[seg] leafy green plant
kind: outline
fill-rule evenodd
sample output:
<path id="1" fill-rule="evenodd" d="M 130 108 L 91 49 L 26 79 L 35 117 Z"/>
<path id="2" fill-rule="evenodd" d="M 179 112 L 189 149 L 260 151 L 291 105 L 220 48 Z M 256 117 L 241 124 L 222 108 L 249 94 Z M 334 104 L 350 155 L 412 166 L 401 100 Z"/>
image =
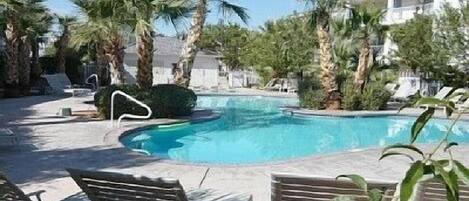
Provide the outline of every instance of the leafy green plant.
<path id="1" fill-rule="evenodd" d="M 388 102 L 392 95 L 385 87 L 382 83 L 377 82 L 373 82 L 366 85 L 366 86 L 363 91 L 361 97 L 363 109 L 368 110 L 381 110 L 386 108 Z"/>
<path id="2" fill-rule="evenodd" d="M 152 118 L 166 118 L 178 116 L 186 116 L 191 114 L 196 104 L 197 98 L 192 90 L 174 85 L 165 84 L 163 85 L 157 85 L 147 89 L 141 89 L 135 85 L 122 85 L 120 86 L 112 85 L 100 90 L 94 97 L 95 104 L 101 117 L 108 119 L 110 118 L 110 109 L 111 95 L 115 90 L 120 90 L 132 96 L 146 104 L 151 108 L 153 113 Z M 116 96 L 114 101 L 116 106 L 114 112 L 114 117 L 117 118 L 122 114 L 131 112 L 133 114 L 144 115 L 147 113 L 145 109 L 121 96 Z"/>
<path id="3" fill-rule="evenodd" d="M 455 201 L 459 200 L 459 180 L 469 186 L 469 169 L 460 162 L 453 158 L 452 148 L 459 144 L 450 140 L 453 128 L 463 115 L 468 109 L 461 110 L 456 108 L 454 102 L 450 101 L 451 98 L 461 95 L 465 98 L 469 98 L 469 93 L 456 93 L 443 100 L 430 97 L 421 98 L 414 104 L 417 106 L 430 105 L 430 107 L 421 114 L 414 123 L 411 129 L 409 144 L 397 144 L 386 147 L 382 152 L 380 160 L 392 156 L 403 156 L 410 159 L 412 163 L 405 176 L 399 184 L 398 196 L 400 201 L 407 201 L 413 199 L 416 195 L 419 182 L 435 179 L 445 185 L 447 192 L 447 201 Z M 434 115 L 436 107 L 444 107 L 446 110 L 446 116 L 451 117 L 454 112 L 454 116 L 445 134 L 431 150 L 430 152 L 426 152 L 417 147 L 415 143 L 418 139 L 424 127 Z M 364 179 L 359 176 L 353 176 L 352 181 L 359 186 L 364 186 Z M 445 158 L 435 158 L 436 153 L 442 153 L 448 156 Z"/>
<path id="4" fill-rule="evenodd" d="M 314 77 L 304 77 L 298 84 L 298 95 L 300 103 L 300 107 L 304 108 L 313 109 L 324 109 L 323 107 L 325 103 L 326 98 L 326 94 L 322 88 L 320 83 L 318 79 Z"/>
<path id="5" fill-rule="evenodd" d="M 350 174 L 348 175 L 340 175 L 335 179 L 345 178 L 350 180 L 358 187 L 362 190 L 363 190 L 369 201 L 382 201 L 384 192 L 378 189 L 369 189 L 367 183 L 365 179 L 359 175 L 354 174 Z M 353 201 L 355 197 L 351 196 L 342 196 L 334 199 L 334 201 Z"/>
<path id="6" fill-rule="evenodd" d="M 346 110 L 349 110 L 353 111 L 357 110 L 361 110 L 363 109 L 362 102 L 362 96 L 360 93 L 356 93 L 355 87 L 352 81 L 348 80 L 347 80 L 344 85 L 342 91 L 343 91 L 342 108 Z"/>

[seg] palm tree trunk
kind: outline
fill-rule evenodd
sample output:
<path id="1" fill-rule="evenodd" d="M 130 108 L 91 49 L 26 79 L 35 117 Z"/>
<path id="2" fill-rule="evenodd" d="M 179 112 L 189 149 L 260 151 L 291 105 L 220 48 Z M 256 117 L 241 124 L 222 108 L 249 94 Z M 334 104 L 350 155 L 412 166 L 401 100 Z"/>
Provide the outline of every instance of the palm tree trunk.
<path id="1" fill-rule="evenodd" d="M 31 52 L 32 50 L 31 63 L 32 79 L 35 80 L 39 78 L 42 72 L 42 70 L 39 64 L 39 44 L 37 38 L 33 40 L 31 44 Z"/>
<path id="2" fill-rule="evenodd" d="M 28 94 L 30 85 L 31 63 L 30 55 L 31 51 L 31 46 L 30 39 L 28 36 L 24 36 L 20 38 L 19 53 L 19 58 L 18 62 L 19 70 L 18 69 L 19 75 L 19 82 L 20 88 L 23 92 L 24 94 Z"/>
<path id="3" fill-rule="evenodd" d="M 102 41 L 98 41 L 96 44 L 96 63 L 97 67 L 96 71 L 100 81 L 100 86 L 103 86 L 109 84 L 109 60 L 106 54 L 106 49 L 105 51 L 104 45 Z"/>
<path id="4" fill-rule="evenodd" d="M 153 40 L 151 32 L 146 32 L 139 34 L 138 51 L 138 60 L 137 79 L 137 83 L 140 88 L 150 88 L 153 84 L 153 48 L 154 50 L 153 44 Z"/>
<path id="5" fill-rule="evenodd" d="M 193 65 L 197 52 L 197 46 L 201 39 L 204 25 L 206 18 L 208 2 L 207 0 L 199 0 L 197 7 L 196 12 L 193 18 L 193 21 L 191 29 L 184 44 L 180 57 L 176 71 L 174 79 L 176 84 L 180 86 L 187 87 L 189 86 L 191 77 L 191 72 Z"/>
<path id="6" fill-rule="evenodd" d="M 321 82 L 324 89 L 326 93 L 326 106 L 325 104 L 327 110 L 339 110 L 340 108 L 341 97 L 337 82 L 336 81 L 336 66 L 333 60 L 333 52 L 331 38 L 329 31 L 329 17 L 323 16 L 318 20 L 317 27 L 317 31 L 320 53 L 321 78 Z"/>
<path id="7" fill-rule="evenodd" d="M 357 91 L 357 93 L 361 93 L 364 87 L 367 76 L 369 63 L 370 63 L 370 57 L 371 49 L 368 38 L 366 37 L 363 41 L 359 56 L 359 63 L 357 69 L 355 73 L 354 84 L 355 82 L 355 88 Z"/>
<path id="8" fill-rule="evenodd" d="M 57 62 L 57 69 L 59 73 L 65 73 L 66 71 L 66 65 L 65 52 L 70 40 L 70 37 L 68 29 L 65 29 L 62 35 L 59 40 L 59 47 L 57 50 L 57 56 L 56 54 Z"/>
<path id="9" fill-rule="evenodd" d="M 111 84 L 120 85 L 124 84 L 125 83 L 124 72 L 124 59 L 125 53 L 123 44 L 123 40 L 121 36 L 111 36 L 111 43 L 109 48 L 108 46 L 108 49 L 107 54 L 108 54 L 111 66 L 110 70 L 111 78 Z"/>
<path id="10" fill-rule="evenodd" d="M 20 35 L 19 30 L 19 26 L 18 17 L 16 12 L 11 10 L 7 10 L 6 27 L 5 33 L 6 39 L 6 48 L 7 56 L 6 67 L 7 65 L 6 71 L 7 75 L 6 76 L 5 85 L 6 83 L 5 90 L 6 88 L 5 95 L 8 97 L 15 96 L 19 95 L 17 90 L 19 85 L 18 64 L 19 43 L 20 41 L 19 37 Z"/>

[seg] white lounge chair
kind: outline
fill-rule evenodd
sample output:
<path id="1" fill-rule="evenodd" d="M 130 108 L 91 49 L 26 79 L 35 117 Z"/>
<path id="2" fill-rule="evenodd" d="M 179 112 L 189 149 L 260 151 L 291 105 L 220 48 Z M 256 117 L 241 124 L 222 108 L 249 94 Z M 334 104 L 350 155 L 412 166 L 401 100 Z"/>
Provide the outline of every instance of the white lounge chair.
<path id="1" fill-rule="evenodd" d="M 465 110 L 469 109 L 469 98 L 467 99 L 462 103 L 460 104 L 456 104 L 456 108 L 461 112 L 465 111 Z"/>
<path id="2" fill-rule="evenodd" d="M 456 96 L 450 98 L 449 101 L 450 101 L 456 104 L 459 103 L 460 100 L 463 96 L 463 94 L 468 92 L 467 90 L 463 88 L 460 88 L 456 90 L 452 93 L 453 95 L 454 93 L 455 95 Z M 456 95 L 457 94 L 458 94 L 460 95 Z"/>
<path id="3" fill-rule="evenodd" d="M 287 87 L 286 89 L 287 93 L 294 93 L 298 91 L 298 80 L 296 79 L 290 79 L 289 78 Z"/>
<path id="4" fill-rule="evenodd" d="M 47 81 L 48 83 L 55 93 L 60 94 L 72 94 L 72 96 L 82 96 L 91 93 L 92 91 L 91 89 L 83 88 L 73 88 L 73 87 L 67 75 L 63 73 L 58 73 L 60 74 L 44 75 L 43 76 Z"/>
<path id="5" fill-rule="evenodd" d="M 385 89 L 392 93 L 393 94 L 395 94 L 397 90 L 398 86 L 397 84 L 393 83 L 389 83 L 385 85 Z"/>
<path id="6" fill-rule="evenodd" d="M 444 87 L 434 96 L 432 97 L 435 98 L 439 100 L 443 100 L 445 98 L 450 95 L 450 92 L 453 91 L 454 88 L 452 87 Z M 425 104 L 427 105 L 422 105 L 419 107 L 425 107 L 427 109 L 430 107 L 436 107 L 436 105 Z"/>
<path id="7" fill-rule="evenodd" d="M 275 78 L 273 79 L 262 89 L 265 90 L 278 91 L 280 92 L 284 86 L 284 79 L 279 78 Z"/>
<path id="8" fill-rule="evenodd" d="M 292 201 L 315 200 L 331 200 L 338 197 L 347 196 L 351 196 L 359 200 L 367 200 L 366 193 L 349 180 L 337 180 L 333 178 L 324 178 L 298 175 L 294 175 L 279 173 L 273 173 L 272 176 L 271 190 L 272 189 L 271 195 L 272 201 L 281 201 L 288 200 Z M 392 200 L 396 187 L 396 183 L 388 182 L 368 181 L 368 189 L 378 189 L 382 191 L 385 196 L 383 200 Z"/>
<path id="9" fill-rule="evenodd" d="M 420 90 L 415 86 L 412 85 L 408 83 L 400 86 L 399 87 L 392 96 L 391 99 L 396 101 L 407 100 L 408 100 L 409 97 L 415 95 Z"/>

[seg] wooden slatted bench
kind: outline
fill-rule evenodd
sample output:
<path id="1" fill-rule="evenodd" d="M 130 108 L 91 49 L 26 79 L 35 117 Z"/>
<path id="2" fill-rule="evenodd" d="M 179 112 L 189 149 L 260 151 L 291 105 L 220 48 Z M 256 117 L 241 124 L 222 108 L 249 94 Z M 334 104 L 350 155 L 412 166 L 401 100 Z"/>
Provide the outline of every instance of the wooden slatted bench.
<path id="1" fill-rule="evenodd" d="M 342 196 L 353 196 L 354 200 L 367 200 L 367 198 L 364 191 L 360 189 L 353 183 L 347 180 L 337 180 L 333 178 L 324 178 L 307 176 L 276 173 L 272 174 L 271 195 L 271 201 L 321 201 L 330 200 Z M 385 193 L 385 200 L 392 200 L 396 187 L 396 183 L 369 181 L 368 184 L 368 189 L 378 189 Z"/>
<path id="2" fill-rule="evenodd" d="M 128 175 L 115 173 L 78 170 L 74 169 L 67 169 L 71 176 L 78 185 L 81 188 L 91 201 L 111 201 L 118 200 L 141 201 L 159 200 L 166 201 L 188 201 L 182 186 L 178 180 L 167 179 L 161 178 L 153 179 L 145 177 L 136 177 L 132 175 Z"/>

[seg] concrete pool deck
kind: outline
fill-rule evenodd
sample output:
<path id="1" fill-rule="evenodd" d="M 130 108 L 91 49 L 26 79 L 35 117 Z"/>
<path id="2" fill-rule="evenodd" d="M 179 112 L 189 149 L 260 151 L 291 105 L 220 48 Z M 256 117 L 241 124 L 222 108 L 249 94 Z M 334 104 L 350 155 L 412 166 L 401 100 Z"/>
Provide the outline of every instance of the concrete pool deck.
<path id="1" fill-rule="evenodd" d="M 410 162 L 405 158 L 394 157 L 378 162 L 381 150 L 380 148 L 309 157 L 282 162 L 241 166 L 203 165 L 184 164 L 161 160 L 131 151 L 122 147 L 117 140 L 118 135 L 126 130 L 152 123 L 164 123 L 171 120 L 153 120 L 149 122 L 126 121 L 122 129 L 111 129 L 108 121 L 92 121 L 71 117 L 56 117 L 60 107 L 70 107 L 74 110 L 91 110 L 95 108 L 90 102 L 93 97 L 71 97 L 40 96 L 15 99 L 8 99 L 0 100 L 0 128 L 9 128 L 22 137 L 22 145 L 15 148 L 1 148 L 0 153 L 0 169 L 26 192 L 41 190 L 47 190 L 43 197 L 45 201 L 63 200 L 81 191 L 65 171 L 65 168 L 73 168 L 111 171 L 153 177 L 170 177 L 180 179 L 185 189 L 213 189 L 225 192 L 232 192 L 252 194 L 255 200 L 270 200 L 270 173 L 275 172 L 285 172 L 296 174 L 316 175 L 334 177 L 340 174 L 358 173 L 370 179 L 397 181 L 402 177 Z M 455 157 L 464 163 L 469 165 L 469 145 L 464 145 L 455 148 Z M 404 112 L 419 114 L 422 110 L 412 110 Z M 84 200 L 77 196 L 77 200 Z"/>

